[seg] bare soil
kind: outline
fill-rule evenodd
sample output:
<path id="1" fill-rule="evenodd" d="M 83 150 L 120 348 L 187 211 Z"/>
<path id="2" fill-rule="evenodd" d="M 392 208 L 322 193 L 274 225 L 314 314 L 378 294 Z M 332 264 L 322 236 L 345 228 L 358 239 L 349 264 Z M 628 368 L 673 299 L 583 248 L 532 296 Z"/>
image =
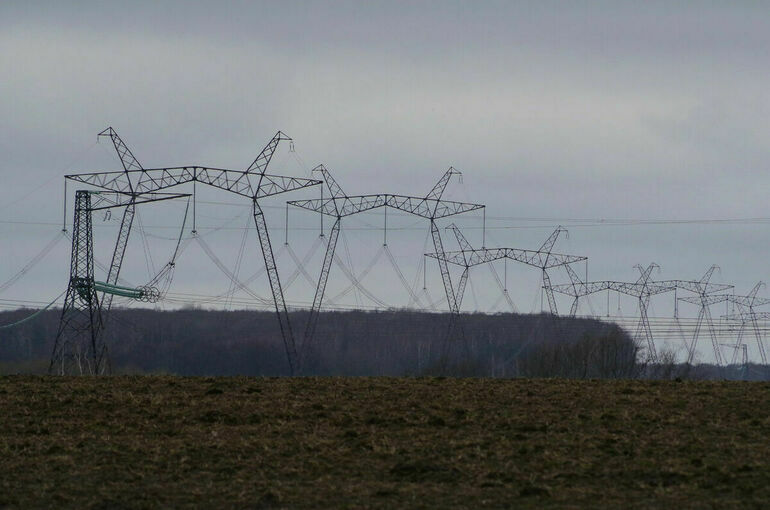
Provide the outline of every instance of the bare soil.
<path id="1" fill-rule="evenodd" d="M 454 379 L 432 378 L 233 378 L 131 377 L 79 378 L 0 376 L 0 507 L 140 508 L 171 507 L 238 508 L 764 508 L 770 506 L 770 472 L 768 438 L 770 431 L 770 383 Z"/>

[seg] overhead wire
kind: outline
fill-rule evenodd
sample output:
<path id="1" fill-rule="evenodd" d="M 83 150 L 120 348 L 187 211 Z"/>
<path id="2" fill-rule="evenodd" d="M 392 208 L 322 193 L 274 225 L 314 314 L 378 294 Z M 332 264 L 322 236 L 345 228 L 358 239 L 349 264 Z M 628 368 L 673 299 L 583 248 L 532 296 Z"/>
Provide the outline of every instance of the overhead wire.
<path id="1" fill-rule="evenodd" d="M 241 240 L 240 246 L 238 251 L 236 259 L 235 266 L 233 273 L 237 280 L 239 276 L 242 261 L 248 235 L 250 229 L 246 228 L 243 233 Z M 233 294 L 236 290 L 236 285 L 235 280 L 231 280 L 230 285 L 228 289 L 228 297 L 231 298 Z M 225 309 L 227 309 L 227 298 L 226 300 Z"/>
<path id="2" fill-rule="evenodd" d="M 316 282 L 313 278 L 309 273 L 305 267 L 309 262 L 310 257 L 306 256 L 307 257 L 305 261 L 301 261 L 290 245 L 286 245 L 287 251 L 295 264 L 296 268 L 299 272 L 309 284 L 312 288 L 316 286 Z M 316 241 L 315 245 L 320 245 L 324 243 Z M 314 255 L 316 250 L 312 250 L 311 254 Z M 323 239 L 320 235 L 318 238 L 319 241 Z"/>
<path id="3" fill-rule="evenodd" d="M 287 279 L 284 288 L 288 289 L 301 274 L 305 271 L 305 278 L 312 282 L 313 280 L 304 268 L 315 255 L 318 250 L 323 244 L 323 237 L 317 235 L 310 248 L 301 261 L 295 265 L 295 269 L 291 275 Z M 282 250 L 290 251 L 294 258 L 296 256 L 296 252 L 295 254 L 289 243 L 283 245 Z M 315 283 L 310 284 L 315 286 Z"/>
<path id="4" fill-rule="evenodd" d="M 350 251 L 346 233 L 343 229 L 340 232 L 343 242 L 343 246 L 345 254 L 347 258 L 348 264 L 350 268 L 352 273 L 355 274 L 355 268 L 353 264 L 353 260 Z M 358 304 L 362 304 L 363 300 L 360 293 L 357 288 L 354 288 L 353 292 L 355 300 Z"/>
<path id="5" fill-rule="evenodd" d="M 9 279 L 4 282 L 0 287 L 0 293 L 2 293 L 16 283 L 23 277 L 50 253 L 61 241 L 63 239 L 67 238 L 64 232 L 59 231 L 34 257 L 15 274 Z"/>
<path id="6" fill-rule="evenodd" d="M 630 225 L 634 224 L 639 225 L 647 225 L 693 223 L 703 222 L 710 223 L 718 223 L 722 224 L 732 222 L 742 222 L 746 223 L 761 222 L 769 222 L 770 218 L 747 218 L 741 219 L 705 220 L 613 220 L 601 219 L 597 220 L 575 218 L 567 221 L 561 221 L 566 224 L 569 221 L 586 222 L 585 226 L 592 226 L 587 223 L 593 221 L 604 226 Z M 410 295 L 409 306 L 416 304 L 422 308 L 425 308 L 424 304 L 418 294 L 415 290 L 417 283 L 409 285 L 403 273 L 389 248 L 385 247 L 387 249 L 379 251 L 372 260 L 376 264 L 377 258 L 381 257 L 383 251 L 389 259 L 401 282 Z M 368 267 L 356 278 L 352 258 L 347 242 L 343 240 L 344 247 L 350 274 L 352 278 L 348 278 L 353 284 L 347 288 L 352 288 L 355 293 L 356 300 L 360 306 L 363 306 L 359 293 L 365 295 L 365 291 L 372 295 L 362 284 L 361 281 L 370 271 Z M 235 272 L 229 271 L 234 278 L 230 280 L 230 285 L 225 295 L 225 307 L 232 306 L 235 287 L 243 284 L 238 279 L 243 256 L 243 252 L 245 245 L 245 240 L 248 234 L 248 225 L 244 230 L 241 246 L 236 262 Z M 148 267 L 148 272 L 151 276 L 155 271 L 154 263 L 147 238 L 149 234 L 145 233 L 141 220 L 138 221 L 140 229 L 140 235 L 142 235 L 142 242 L 145 252 L 145 262 Z M 298 267 L 299 272 L 295 271 L 297 275 L 302 274 L 309 281 L 313 281 L 309 276 L 301 263 L 295 253 L 291 249 L 295 263 Z M 182 240 L 180 235 L 176 246 L 174 258 L 191 242 L 192 238 L 186 239 L 184 244 L 180 245 Z M 519 221 L 537 222 L 548 221 L 554 221 L 553 218 L 546 219 L 540 218 L 515 218 Z M 545 228 L 537 226 L 517 226 L 510 225 L 506 226 L 500 226 L 496 228 Z M 478 302 L 472 282 L 469 281 L 476 308 L 478 309 Z M 415 278 L 415 283 L 419 281 L 420 264 L 424 267 L 424 260 L 418 265 L 417 275 Z M 381 230 L 381 227 L 372 225 L 371 228 L 361 228 L 358 230 Z M 668 331 L 661 333 L 666 336 L 670 336 L 678 333 L 672 329 Z M 391 227 L 392 230 L 409 230 L 413 228 L 409 227 Z M 335 259 L 335 263 L 344 268 L 346 264 L 340 259 Z M 591 311 L 594 312 L 591 302 L 588 296 L 584 296 L 583 299 L 587 300 Z M 503 218 L 504 219 L 510 219 L 513 217 L 496 217 L 488 216 L 487 219 L 492 220 Z M 493 273 L 494 272 L 499 285 L 499 277 L 496 273 L 493 266 L 490 266 Z M 224 227 L 220 229 L 233 230 L 241 230 L 236 228 Z M 388 306 L 381 300 L 376 304 Z M 424 289 L 425 295 L 429 294 L 426 286 Z M 421 220 L 417 220 L 411 225 L 416 225 Z M 169 228 L 167 227 L 146 227 L 149 228 Z M 0 292 L 5 289 L 0 285 Z M 487 226 L 488 229 L 496 227 L 493 226 Z M 430 297 L 428 296 L 428 304 L 430 304 Z M 681 333 L 681 327 L 678 327 L 679 333 Z M 298 155 L 294 157 L 299 160 Z M 441 300 L 446 298 L 440 298 L 437 302 Z M 477 227 L 467 227 L 472 229 Z M 369 265 L 373 267 L 374 263 Z M 102 263 L 102 268 L 105 268 Z M 366 296 L 371 299 L 369 295 Z"/>
<path id="7" fill-rule="evenodd" d="M 221 272 L 237 285 L 239 289 L 250 295 L 258 301 L 264 302 L 272 305 L 272 301 L 262 297 L 238 280 L 238 279 L 222 262 L 213 251 L 203 238 L 197 236 L 195 239 L 209 258 Z"/>
<path id="8" fill-rule="evenodd" d="M 10 324 L 0 325 L 0 329 L 8 329 L 20 325 L 29 321 L 35 318 L 47 310 L 57 302 L 67 291 L 66 290 L 60 294 L 50 302 L 30 315 L 23 318 Z"/>
<path id="9" fill-rule="evenodd" d="M 421 299 L 415 294 L 397 263 L 388 245 L 384 245 L 384 249 L 387 257 L 398 278 L 410 297 L 410 303 L 415 302 L 420 308 L 424 308 Z"/>
<path id="10" fill-rule="evenodd" d="M 375 266 L 384 252 L 384 247 L 380 246 L 378 250 L 361 273 L 359 273 L 358 277 L 351 281 L 351 284 L 334 296 L 332 300 L 338 301 L 344 297 L 355 288 L 359 282 L 364 280 L 369 273 Z"/>
<path id="11" fill-rule="evenodd" d="M 339 256 L 335 254 L 334 261 L 343 272 L 343 273 L 358 290 L 365 296 L 373 302 L 387 308 L 391 306 L 381 300 L 362 285 L 361 281 L 346 267 L 344 261 Z"/>
<path id="12" fill-rule="evenodd" d="M 411 286 L 412 294 L 425 297 L 425 292 L 427 288 L 427 284 L 425 280 L 422 289 L 419 288 L 419 283 L 421 275 L 425 278 L 426 276 L 426 269 L 425 265 L 427 257 L 425 255 L 427 248 L 427 243 L 430 233 L 427 233 L 423 244 L 422 254 L 420 255 L 413 282 Z M 410 307 L 415 304 L 415 300 L 411 297 L 406 307 Z M 428 304 L 431 301 L 428 297 Z"/>

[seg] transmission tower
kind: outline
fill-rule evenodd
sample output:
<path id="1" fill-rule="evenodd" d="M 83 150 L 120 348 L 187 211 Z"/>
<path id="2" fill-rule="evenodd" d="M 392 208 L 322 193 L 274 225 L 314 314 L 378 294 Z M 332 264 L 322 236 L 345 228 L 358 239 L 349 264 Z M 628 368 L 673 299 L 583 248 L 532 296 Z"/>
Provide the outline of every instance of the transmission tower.
<path id="1" fill-rule="evenodd" d="M 575 279 L 579 280 L 571 269 L 567 269 L 572 282 L 568 284 L 555 285 L 551 288 L 555 292 L 575 297 L 572 313 L 576 308 L 578 295 L 584 296 L 603 291 L 614 291 L 637 298 L 640 314 L 640 320 L 635 338 L 643 336 L 647 345 L 649 359 L 653 362 L 657 362 L 657 354 L 647 312 L 648 307 L 651 296 L 675 290 L 673 286 L 652 281 L 651 274 L 654 268 L 660 268 L 656 263 L 652 263 L 646 268 L 636 265 L 642 275 L 635 282 L 601 281 L 575 283 Z"/>
<path id="2" fill-rule="evenodd" d="M 150 302 L 156 301 L 159 296 L 157 289 L 150 287 L 131 288 L 119 286 L 113 283 L 95 281 L 94 274 L 92 212 L 115 207 L 132 207 L 140 203 L 154 202 L 187 196 L 180 194 L 145 194 L 140 197 L 108 192 L 77 190 L 75 198 L 70 277 L 48 372 L 61 375 L 70 374 L 83 374 L 100 375 L 111 372 L 106 345 L 103 339 L 104 319 L 103 315 L 104 301 L 98 296 L 97 291 L 110 300 L 115 295 Z"/>
<path id="3" fill-rule="evenodd" d="M 710 337 L 715 358 L 717 365 L 721 367 L 723 363 L 721 351 L 710 311 L 711 302 L 709 298 L 713 293 L 733 289 L 732 285 L 709 283 L 715 270 L 720 268 L 716 265 L 712 265 L 706 272 L 700 280 L 667 280 L 655 282 L 658 284 L 669 285 L 675 290 L 683 290 L 696 294 L 692 296 L 676 299 L 675 303 L 680 299 L 700 306 L 699 312 L 691 342 L 685 346 L 688 352 L 687 363 L 691 364 L 694 360 L 695 348 L 704 319 Z M 675 310 L 675 317 L 679 316 Z"/>
<path id="4" fill-rule="evenodd" d="M 586 256 L 567 255 L 552 252 L 553 246 L 560 232 L 566 232 L 561 226 L 554 231 L 538 250 L 529 250 L 513 248 L 486 248 L 474 249 L 454 223 L 447 227 L 453 231 L 461 249 L 457 251 L 448 251 L 443 254 L 443 258 L 447 263 L 460 266 L 464 268 L 457 291 L 458 309 L 461 303 L 466 281 L 471 267 L 482 264 L 487 264 L 502 259 L 508 259 L 540 269 L 544 274 L 543 283 L 551 289 L 550 279 L 547 275 L 547 270 L 553 268 L 587 260 Z M 549 303 L 554 301 L 551 307 L 552 313 L 556 314 L 556 306 L 552 294 L 549 298 Z M 425 255 L 432 258 L 440 258 L 440 253 L 429 253 Z"/>
<path id="5" fill-rule="evenodd" d="M 388 206 L 429 220 L 434 249 L 437 255 L 437 259 L 450 311 L 450 316 L 446 338 L 451 339 L 445 343 L 441 364 L 446 363 L 451 340 L 456 335 L 463 339 L 464 334 L 461 327 L 457 327 L 456 320 L 459 314 L 459 305 L 456 298 L 439 229 L 435 220 L 485 208 L 482 204 L 465 203 L 445 200 L 441 199 L 452 176 L 462 176 L 461 172 L 451 166 L 442 176 L 425 197 L 416 197 L 400 195 L 388 195 Z"/>
<path id="6" fill-rule="evenodd" d="M 316 288 L 315 295 L 307 321 L 303 339 L 300 349 L 300 362 L 303 361 L 312 343 L 332 263 L 334 259 L 336 247 L 340 231 L 342 218 L 385 206 L 386 202 L 386 194 L 370 195 L 348 196 L 334 178 L 326 167 L 320 164 L 311 171 L 321 173 L 331 196 L 326 199 L 318 199 L 291 201 L 287 203 L 293 206 L 334 217 L 335 220 L 330 230 L 325 254 Z"/>
<path id="7" fill-rule="evenodd" d="M 306 200 L 290 201 L 291 205 L 336 218 L 330 237 L 310 317 L 304 343 L 308 344 L 312 341 L 318 312 L 321 306 L 326 282 L 334 253 L 340 222 L 343 217 L 382 207 L 396 209 L 425 218 L 430 221 L 432 238 L 437 251 L 443 252 L 443 243 L 435 220 L 484 208 L 482 204 L 465 203 L 441 199 L 452 176 L 460 176 L 460 172 L 452 167 L 446 171 L 425 197 L 390 194 L 377 194 L 348 196 L 331 176 L 327 169 L 321 165 L 315 169 L 323 174 L 331 194 L 331 198 Z M 456 302 L 446 263 L 439 264 L 451 312 L 456 310 Z M 385 236 L 387 235 L 387 224 L 385 224 Z M 386 237 L 383 244 L 388 245 Z"/>
<path id="8" fill-rule="evenodd" d="M 460 309 L 471 267 L 482 264 L 488 264 L 501 259 L 509 259 L 539 268 L 544 274 L 547 269 L 588 259 L 586 257 L 558 254 L 551 251 L 559 232 L 564 230 L 560 228 L 554 232 L 538 250 L 524 250 L 513 248 L 486 248 L 474 249 L 454 223 L 447 227 L 452 230 L 460 247 L 459 251 L 427 253 L 426 256 L 437 259 L 440 263 L 457 265 L 463 267 L 457 290 L 453 291 L 455 307 L 450 309 L 450 322 L 461 335 L 464 331 L 460 313 Z M 452 328 L 447 334 L 446 346 L 451 340 Z M 546 280 L 550 289 L 550 279 Z M 447 300 L 451 297 L 447 290 Z M 555 301 L 553 307 L 555 310 Z"/>
<path id="9" fill-rule="evenodd" d="M 107 348 L 99 335 L 103 324 L 99 302 L 94 285 L 93 248 L 91 205 L 91 195 L 86 191 L 76 191 L 75 210 L 72 235 L 73 243 L 69 283 L 48 373 L 70 374 L 74 373 L 101 374 L 108 373 L 110 369 L 107 357 Z"/>
<path id="10" fill-rule="evenodd" d="M 759 320 L 765 320 L 770 319 L 770 313 L 756 311 L 756 307 L 762 306 L 770 304 L 770 299 L 757 297 L 757 293 L 764 284 L 760 280 L 746 296 L 739 296 L 728 294 L 708 296 L 713 302 L 726 301 L 734 305 L 738 309 L 738 313 L 729 314 L 724 316 L 725 319 L 740 323 L 740 329 L 733 350 L 733 355 L 731 360 L 731 364 L 735 364 L 737 360 L 738 351 L 742 341 L 742 336 L 747 326 L 753 330 L 762 364 L 767 366 L 767 355 L 758 323 Z"/>
<path id="11" fill-rule="evenodd" d="M 650 358 L 653 362 L 657 361 L 657 355 L 647 313 L 651 296 L 669 292 L 675 292 L 680 289 L 695 293 L 698 296 L 680 298 L 685 301 L 694 303 L 702 306 L 695 335 L 688 348 L 688 362 L 691 362 L 695 343 L 699 332 L 701 323 L 705 319 L 711 336 L 716 358 L 721 365 L 721 356 L 707 303 L 714 302 L 712 293 L 731 289 L 732 285 L 714 284 L 709 281 L 717 266 L 712 266 L 700 280 L 668 280 L 656 281 L 652 279 L 652 272 L 654 268 L 658 268 L 657 264 L 652 263 L 646 268 L 636 265 L 640 272 L 640 278 L 633 283 L 609 281 L 583 282 L 569 265 L 564 266 L 571 280 L 570 284 L 558 285 L 553 287 L 553 291 L 574 297 L 570 313 L 572 317 L 577 312 L 578 298 L 602 291 L 614 291 L 637 298 L 639 306 L 640 320 L 635 337 L 644 336 L 650 354 Z"/>
<path id="12" fill-rule="evenodd" d="M 293 375 L 297 363 L 298 356 L 285 301 L 266 223 L 259 199 L 320 184 L 318 180 L 297 178 L 265 173 L 280 142 L 292 140 L 279 130 L 245 171 L 205 167 L 195 165 L 147 169 L 143 168 L 111 127 L 99 134 L 111 138 L 123 164 L 123 171 L 86 173 L 65 176 L 68 179 L 134 197 L 189 183 L 201 183 L 251 199 L 254 220 L 285 348 L 290 371 Z M 127 212 L 124 216 L 113 260 L 116 270 L 111 269 L 110 274 L 117 278 L 125 247 L 131 228 L 133 213 Z"/>

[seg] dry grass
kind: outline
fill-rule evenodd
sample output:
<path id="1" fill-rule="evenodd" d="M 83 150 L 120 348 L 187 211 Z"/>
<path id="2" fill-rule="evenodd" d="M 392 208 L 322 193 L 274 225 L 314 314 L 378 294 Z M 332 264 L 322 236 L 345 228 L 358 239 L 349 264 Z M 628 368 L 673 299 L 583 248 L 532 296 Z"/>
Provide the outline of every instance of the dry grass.
<path id="1" fill-rule="evenodd" d="M 770 502 L 768 454 L 770 384 L 747 383 L 459 379 L 311 378 L 299 379 L 139 377 L 86 378 L 1 377 L 0 382 L 0 507 L 138 507 L 335 508 L 468 507 L 737 508 L 766 507 Z"/>

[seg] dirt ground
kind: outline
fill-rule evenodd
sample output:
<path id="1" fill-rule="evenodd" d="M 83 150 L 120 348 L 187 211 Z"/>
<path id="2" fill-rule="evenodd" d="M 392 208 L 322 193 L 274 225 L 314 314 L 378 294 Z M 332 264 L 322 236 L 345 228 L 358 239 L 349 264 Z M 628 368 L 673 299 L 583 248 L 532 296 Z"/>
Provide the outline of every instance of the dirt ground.
<path id="1" fill-rule="evenodd" d="M 770 473 L 768 439 L 770 431 L 770 387 L 769 383 L 456 379 L 430 378 L 231 378 L 132 377 L 79 378 L 0 376 L 0 507 L 150 508 L 155 507 L 267 508 L 757 508 L 770 506 Z"/>

